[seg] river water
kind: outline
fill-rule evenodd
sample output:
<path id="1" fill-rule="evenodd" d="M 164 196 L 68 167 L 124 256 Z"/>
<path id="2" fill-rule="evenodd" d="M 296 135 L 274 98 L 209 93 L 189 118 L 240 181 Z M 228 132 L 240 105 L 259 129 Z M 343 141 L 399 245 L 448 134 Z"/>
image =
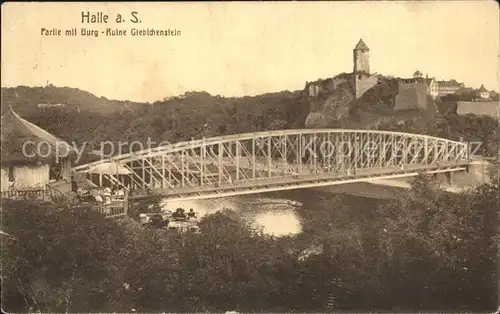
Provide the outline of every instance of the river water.
<path id="1" fill-rule="evenodd" d="M 226 208 L 233 210 L 241 214 L 242 219 L 248 223 L 252 227 L 260 230 L 266 234 L 277 236 L 295 235 L 301 232 L 302 228 L 299 216 L 296 210 L 300 210 L 301 203 L 282 198 L 271 197 L 247 196 L 245 197 L 236 197 L 215 199 L 203 200 L 181 201 L 164 201 L 160 203 L 160 207 L 173 211 L 177 208 L 181 207 L 187 211 L 191 208 L 197 213 L 199 218 Z"/>
<path id="2" fill-rule="evenodd" d="M 303 226 L 300 217 L 309 216 L 318 210 L 335 211 L 333 204 L 340 202 L 352 210 L 368 210 L 385 198 L 393 199 L 398 197 L 392 194 L 394 189 L 386 187 L 375 189 L 372 197 L 368 198 L 364 194 L 368 190 L 367 186 L 352 184 L 342 189 L 337 188 L 309 189 L 302 189 L 291 191 L 276 192 L 216 199 L 183 201 L 166 201 L 160 202 L 160 207 L 173 211 L 180 207 L 186 210 L 193 209 L 200 218 L 226 208 L 236 211 L 252 227 L 260 230 L 267 235 L 281 236 L 295 235 L 302 232 Z M 369 186 L 372 190 L 377 187 Z M 332 211 L 332 218 L 336 213 Z M 360 195 L 352 195 L 356 192 Z M 343 195 L 341 199 L 336 198 Z"/>

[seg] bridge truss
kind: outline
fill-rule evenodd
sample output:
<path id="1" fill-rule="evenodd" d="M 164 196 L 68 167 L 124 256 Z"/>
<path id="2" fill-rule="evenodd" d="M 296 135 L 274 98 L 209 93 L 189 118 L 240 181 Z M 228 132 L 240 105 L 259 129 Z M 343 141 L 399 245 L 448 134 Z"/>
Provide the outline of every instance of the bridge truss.
<path id="1" fill-rule="evenodd" d="M 96 164 L 113 161 L 120 164 L 131 171 L 131 189 L 134 195 L 159 194 L 171 199 L 198 199 L 327 185 L 340 184 L 378 178 L 400 177 L 414 175 L 420 172 L 439 172 L 463 170 L 469 162 L 468 144 L 424 135 L 404 133 L 366 130 L 313 129 L 311 130 L 286 130 L 233 135 L 203 139 L 163 146 L 114 157 L 74 168 L 75 171 L 85 171 Z M 108 174 L 108 180 L 119 183 L 118 175 Z"/>

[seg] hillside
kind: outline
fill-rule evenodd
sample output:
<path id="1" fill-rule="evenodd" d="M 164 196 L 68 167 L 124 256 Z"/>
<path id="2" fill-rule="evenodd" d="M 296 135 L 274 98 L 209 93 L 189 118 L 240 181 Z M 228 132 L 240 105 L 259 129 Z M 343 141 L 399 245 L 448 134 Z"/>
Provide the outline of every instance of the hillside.
<path id="1" fill-rule="evenodd" d="M 48 105 L 63 105 L 60 107 L 73 111 L 84 111 L 97 112 L 103 114 L 108 114 L 124 110 L 136 109 L 147 104 L 128 101 L 109 100 L 104 97 L 98 97 L 86 91 L 81 90 L 77 88 L 63 87 L 56 87 L 52 85 L 44 87 L 34 87 L 20 86 L 13 88 L 2 88 L 1 98 L 2 108 L 2 112 L 7 107 L 3 105 L 12 105 L 15 109 L 21 113 L 29 112 L 39 108 L 38 104 Z M 40 108 L 42 110 L 47 108 Z"/>
<path id="2" fill-rule="evenodd" d="M 317 109 L 309 114 L 304 125 L 307 127 L 327 127 L 332 125 L 332 122 L 348 115 L 350 107 L 355 97 L 346 84 L 334 90 L 331 94 L 318 99 L 311 100 L 311 103 L 315 103 Z"/>
<path id="3" fill-rule="evenodd" d="M 309 111 L 307 104 L 301 102 L 300 91 L 293 92 L 285 91 L 260 95 L 251 97 L 227 98 L 219 96 L 213 96 L 205 92 L 188 92 L 181 96 L 162 100 L 150 104 L 119 101 L 109 101 L 78 89 L 63 87 L 20 87 L 13 88 L 2 88 L 2 112 L 10 104 L 23 117 L 67 141 L 79 143 L 87 142 L 90 146 L 105 141 L 145 141 L 149 138 L 158 143 L 164 141 L 176 142 L 194 137 L 210 136 L 286 128 L 301 128 Z M 38 103 L 67 104 L 63 107 L 38 108 Z"/>

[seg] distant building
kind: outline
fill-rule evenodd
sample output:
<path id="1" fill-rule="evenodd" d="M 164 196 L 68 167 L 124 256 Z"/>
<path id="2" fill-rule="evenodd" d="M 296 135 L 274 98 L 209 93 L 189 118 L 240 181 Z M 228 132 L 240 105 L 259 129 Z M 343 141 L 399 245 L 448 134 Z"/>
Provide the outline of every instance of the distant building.
<path id="1" fill-rule="evenodd" d="M 462 88 L 464 88 L 464 84 L 460 83 L 455 80 L 451 80 L 449 81 L 439 81 L 437 82 L 438 88 L 438 96 L 440 97 L 455 93 L 457 91 Z"/>
<path id="2" fill-rule="evenodd" d="M 41 103 L 37 105 L 38 108 L 42 108 L 57 107 L 66 107 L 66 105 L 64 104 L 51 104 Z"/>
<path id="3" fill-rule="evenodd" d="M 481 100 L 489 100 L 490 98 L 490 92 L 483 86 L 485 85 L 481 85 L 481 87 L 476 92 L 476 97 L 480 99 Z"/>
<path id="4" fill-rule="evenodd" d="M 436 78 L 425 78 L 424 81 L 427 87 L 427 94 L 431 96 L 434 100 L 438 97 L 439 93 L 439 88 L 436 80 L 434 79 Z"/>

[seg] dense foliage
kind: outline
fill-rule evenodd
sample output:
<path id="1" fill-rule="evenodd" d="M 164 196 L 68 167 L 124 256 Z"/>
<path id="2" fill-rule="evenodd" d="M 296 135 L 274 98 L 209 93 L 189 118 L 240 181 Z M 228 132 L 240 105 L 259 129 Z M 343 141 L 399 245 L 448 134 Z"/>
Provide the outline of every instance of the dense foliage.
<path id="1" fill-rule="evenodd" d="M 485 185 L 473 192 L 455 195 L 439 192 L 424 178 L 418 178 L 407 197 L 391 202 L 376 202 L 309 191 L 293 194 L 305 204 L 299 212 L 303 220 L 304 232 L 296 237 L 275 238 L 252 231 L 233 211 L 223 211 L 206 217 L 200 222 L 203 233 L 183 236 L 143 228 L 128 220 L 117 222 L 102 219 L 98 214 L 83 210 L 42 208 L 38 205 L 24 202 L 10 202 L 2 204 L 3 230 L 17 239 L 2 235 L 2 291 L 3 309 L 8 312 L 35 310 L 47 312 L 128 312 L 134 309 L 140 312 L 218 312 L 232 310 L 255 312 L 323 312 L 334 310 L 369 311 L 383 310 L 486 311 L 495 308 L 497 239 L 498 185 Z"/>

